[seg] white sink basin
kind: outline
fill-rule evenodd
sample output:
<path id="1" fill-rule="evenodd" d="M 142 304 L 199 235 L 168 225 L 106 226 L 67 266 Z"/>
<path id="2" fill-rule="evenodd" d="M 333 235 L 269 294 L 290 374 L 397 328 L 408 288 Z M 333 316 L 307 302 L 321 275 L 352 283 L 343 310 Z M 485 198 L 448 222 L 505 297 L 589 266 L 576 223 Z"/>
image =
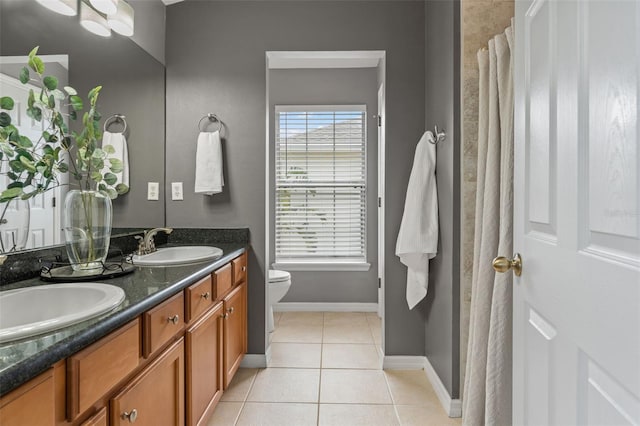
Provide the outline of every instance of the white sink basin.
<path id="1" fill-rule="evenodd" d="M 102 314 L 119 305 L 125 298 L 124 292 L 121 288 L 111 285 L 99 283 L 64 283 L 62 284 L 50 284 L 0 292 L 0 342 L 11 341 L 61 328 Z"/>
<path id="2" fill-rule="evenodd" d="M 135 265 L 144 266 L 169 266 L 176 265 L 199 262 L 218 258 L 224 254 L 222 250 L 216 247 L 204 246 L 181 246 L 177 247 L 158 248 L 155 252 L 145 255 L 134 255 L 132 261 Z"/>

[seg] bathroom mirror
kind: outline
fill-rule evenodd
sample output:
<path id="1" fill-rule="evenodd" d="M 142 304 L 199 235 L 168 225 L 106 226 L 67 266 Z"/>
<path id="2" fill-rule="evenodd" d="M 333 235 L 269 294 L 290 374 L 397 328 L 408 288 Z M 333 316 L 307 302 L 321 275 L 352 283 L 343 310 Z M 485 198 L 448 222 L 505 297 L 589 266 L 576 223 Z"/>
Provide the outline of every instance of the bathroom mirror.
<path id="1" fill-rule="evenodd" d="M 38 54 L 46 57 L 46 73 L 67 74 L 59 77 L 73 87 L 85 98 L 88 91 L 99 84 L 103 87 L 99 98 L 98 109 L 102 116 L 102 123 L 115 114 L 124 114 L 127 125 L 126 137 L 128 144 L 130 183 L 130 191 L 113 201 L 113 235 L 117 235 L 118 229 L 145 228 L 163 226 L 165 222 L 164 211 L 164 195 L 161 190 L 158 200 L 147 200 L 147 182 L 157 182 L 164 188 L 165 139 L 165 67 L 130 38 L 113 33 L 110 37 L 101 37 L 88 32 L 80 25 L 78 16 L 68 17 L 50 11 L 34 0 L 0 0 L 0 75 L 0 88 L 3 92 L 9 89 L 13 72 L 25 65 L 18 62 L 35 46 L 40 46 Z M 64 195 L 63 190 L 54 201 L 54 194 L 30 200 L 29 206 L 15 205 L 16 226 L 24 226 L 24 215 L 30 215 L 32 224 L 36 219 L 36 210 L 47 207 L 45 215 L 52 216 L 50 226 L 60 227 L 57 217 L 60 213 Z M 61 232 L 51 232 L 52 236 L 44 236 L 32 226 L 25 249 L 29 249 L 64 243 L 60 239 Z M 124 127 L 116 122 L 108 127 L 111 132 L 120 132 Z M 28 126 L 34 125 L 25 114 L 23 120 Z"/>

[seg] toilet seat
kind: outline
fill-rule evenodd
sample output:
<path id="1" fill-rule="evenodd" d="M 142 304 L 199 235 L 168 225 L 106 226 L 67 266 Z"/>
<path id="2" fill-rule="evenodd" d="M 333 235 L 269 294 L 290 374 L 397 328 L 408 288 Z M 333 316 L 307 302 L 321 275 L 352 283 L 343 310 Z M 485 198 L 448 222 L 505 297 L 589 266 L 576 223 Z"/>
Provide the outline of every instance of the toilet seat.
<path id="1" fill-rule="evenodd" d="M 268 278 L 270 283 L 275 283 L 280 282 L 289 281 L 291 277 L 291 275 L 289 272 L 280 270 L 269 270 L 268 274 Z"/>

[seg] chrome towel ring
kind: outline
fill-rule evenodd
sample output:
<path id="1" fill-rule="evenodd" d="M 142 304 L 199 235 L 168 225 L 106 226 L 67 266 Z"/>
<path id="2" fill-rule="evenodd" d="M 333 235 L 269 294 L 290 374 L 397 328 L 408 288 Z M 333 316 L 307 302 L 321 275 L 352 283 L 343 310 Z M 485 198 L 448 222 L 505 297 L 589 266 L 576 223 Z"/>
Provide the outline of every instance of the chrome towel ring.
<path id="1" fill-rule="evenodd" d="M 218 132 L 222 130 L 222 122 L 216 115 L 212 113 L 208 113 L 207 115 L 203 116 L 200 120 L 198 124 L 198 130 L 202 132 L 206 131 L 202 129 L 202 122 L 207 119 L 211 122 L 217 122 L 218 126 L 218 128 L 213 131 L 218 131 Z"/>
<path id="2" fill-rule="evenodd" d="M 103 127 L 103 131 L 106 132 L 108 127 L 112 124 L 116 122 L 118 122 L 122 123 L 124 127 L 122 131 L 120 133 L 124 134 L 126 132 L 127 128 L 126 116 L 121 114 L 114 114 L 106 120 Z"/>

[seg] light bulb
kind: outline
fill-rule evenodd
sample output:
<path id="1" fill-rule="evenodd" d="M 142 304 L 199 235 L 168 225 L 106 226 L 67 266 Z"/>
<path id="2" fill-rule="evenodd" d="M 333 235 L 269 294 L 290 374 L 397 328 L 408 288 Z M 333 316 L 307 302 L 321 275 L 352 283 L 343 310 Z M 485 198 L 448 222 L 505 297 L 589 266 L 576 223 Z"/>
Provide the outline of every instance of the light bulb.
<path id="1" fill-rule="evenodd" d="M 90 0 L 91 5 L 98 11 L 104 14 L 112 14 L 116 13 L 118 0 Z"/>
<path id="2" fill-rule="evenodd" d="M 134 33 L 134 10 L 131 5 L 122 0 L 119 0 L 116 13 L 107 15 L 107 20 L 109 25 L 115 32 L 124 36 L 132 36 Z"/>
<path id="3" fill-rule="evenodd" d="M 81 3 L 80 18 L 80 23 L 84 28 L 92 33 L 103 37 L 107 37 L 111 35 L 111 31 L 105 18 L 85 3 Z"/>
<path id="4" fill-rule="evenodd" d="M 37 2 L 48 9 L 60 14 L 67 16 L 73 16 L 77 15 L 77 0 L 37 0 Z"/>

